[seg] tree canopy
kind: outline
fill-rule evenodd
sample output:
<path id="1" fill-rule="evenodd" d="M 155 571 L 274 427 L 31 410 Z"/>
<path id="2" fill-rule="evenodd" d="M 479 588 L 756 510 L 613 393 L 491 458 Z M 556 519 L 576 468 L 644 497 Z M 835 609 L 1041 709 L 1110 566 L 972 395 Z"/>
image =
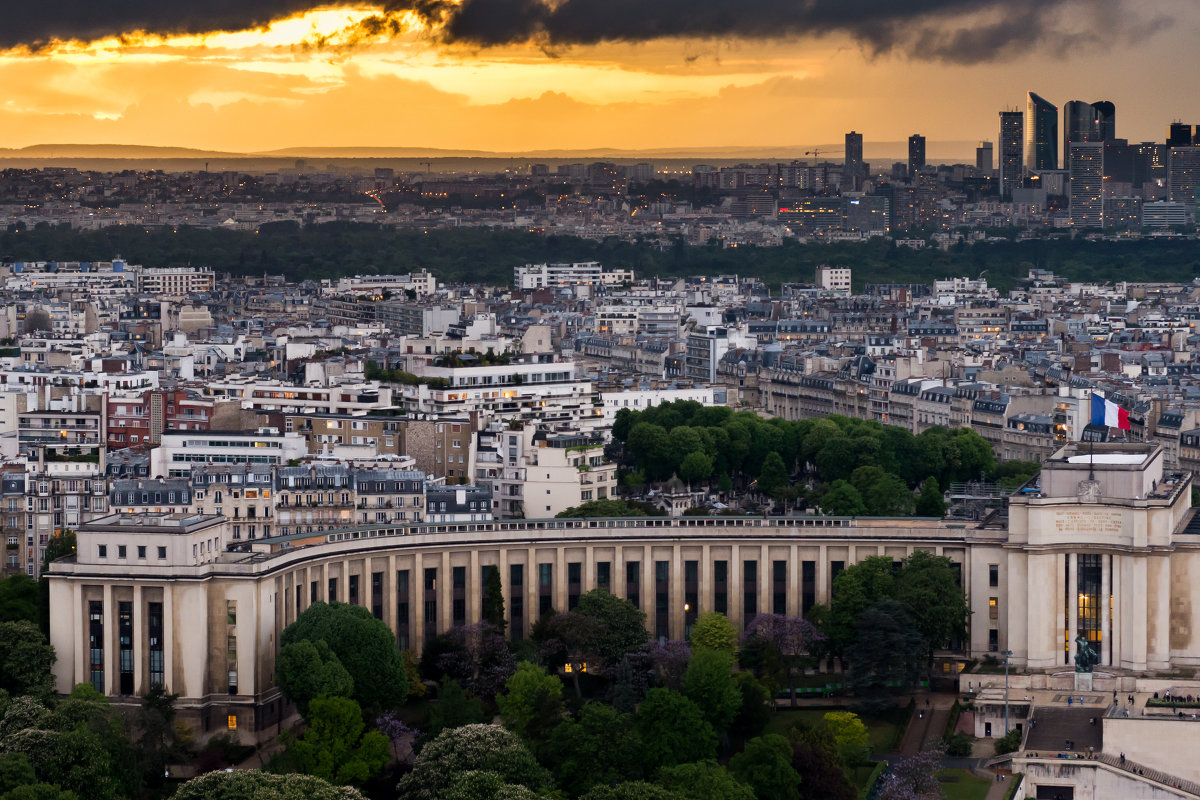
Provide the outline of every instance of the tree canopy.
<path id="1" fill-rule="evenodd" d="M 353 698 L 363 706 L 389 708 L 402 703 L 407 696 L 407 679 L 401 656 L 390 629 L 363 607 L 349 604 L 315 602 L 302 612 L 295 622 L 285 628 L 280 639 L 282 648 L 299 641 L 324 642 L 348 673 L 354 684 Z"/>

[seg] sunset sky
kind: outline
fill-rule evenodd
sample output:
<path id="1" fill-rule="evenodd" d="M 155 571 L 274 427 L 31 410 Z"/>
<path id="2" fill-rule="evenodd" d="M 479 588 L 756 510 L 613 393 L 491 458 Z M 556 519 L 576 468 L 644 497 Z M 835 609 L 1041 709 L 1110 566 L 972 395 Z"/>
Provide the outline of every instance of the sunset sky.
<path id="1" fill-rule="evenodd" d="M 999 108 L 1023 106 L 1030 89 L 1053 101 L 1111 99 L 1117 106 L 1117 135 L 1134 141 L 1163 139 L 1166 125 L 1177 118 L 1200 125 L 1200 86 L 1193 63 L 1200 36 L 1200 3 L 1189 0 L 400 0 L 315 5 L 299 0 L 117 0 L 32 1 L 6 13 L 0 36 L 0 148 L 55 142 L 165 145 L 247 152 L 302 146 L 439 147 L 515 152 L 554 148 L 687 148 L 834 143 L 852 128 L 877 141 L 896 141 L 918 131 L 933 141 L 995 139 Z"/>

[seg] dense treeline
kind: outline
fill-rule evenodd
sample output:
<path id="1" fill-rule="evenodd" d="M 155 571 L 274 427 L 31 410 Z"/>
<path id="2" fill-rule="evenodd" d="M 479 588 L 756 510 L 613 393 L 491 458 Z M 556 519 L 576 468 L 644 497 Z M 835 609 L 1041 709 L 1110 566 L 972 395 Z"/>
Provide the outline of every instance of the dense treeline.
<path id="1" fill-rule="evenodd" d="M 133 263 L 151 266 L 205 266 L 236 275 L 280 273 L 292 280 L 326 278 L 352 274 L 401 273 L 426 267 L 444 281 L 486 282 L 499 285 L 511 284 L 513 266 L 549 261 L 599 260 L 610 266 L 632 267 L 641 276 L 733 273 L 760 277 L 773 286 L 785 281 L 812 281 L 817 264 L 834 263 L 853 266 L 855 283 L 878 282 L 927 283 L 938 277 L 984 274 L 993 285 L 1008 289 L 1034 265 L 1079 280 L 1188 280 L 1200 274 L 1200 241 L 1140 239 L 1110 243 L 1048 238 L 955 246 L 946 252 L 933 247 L 917 251 L 879 239 L 864 243 L 805 245 L 789 242 L 778 248 L 689 246 L 679 240 L 665 249 L 654 243 L 625 242 L 611 239 L 600 242 L 515 231 L 469 228 L 423 231 L 402 230 L 361 223 L 329 223 L 305 227 L 293 222 L 264 223 L 257 232 L 182 227 L 147 230 L 133 226 L 114 226 L 91 232 L 40 224 L 32 229 L 0 233 L 0 258 L 19 260 L 104 260 L 119 254 Z"/>
<path id="2" fill-rule="evenodd" d="M 931 428 L 917 435 L 899 427 L 835 415 L 827 418 L 791 421 L 682 400 L 639 411 L 619 409 L 613 428 L 613 439 L 622 445 L 620 454 L 627 469 L 624 485 L 635 488 L 676 475 L 688 482 L 714 482 L 720 491 L 754 489 L 774 499 L 809 502 L 833 514 L 891 516 L 918 513 L 924 516 L 940 516 L 946 511 L 940 493 L 952 483 L 990 478 L 1022 483 L 1037 467 L 1020 462 L 997 466 L 990 444 L 970 429 Z"/>

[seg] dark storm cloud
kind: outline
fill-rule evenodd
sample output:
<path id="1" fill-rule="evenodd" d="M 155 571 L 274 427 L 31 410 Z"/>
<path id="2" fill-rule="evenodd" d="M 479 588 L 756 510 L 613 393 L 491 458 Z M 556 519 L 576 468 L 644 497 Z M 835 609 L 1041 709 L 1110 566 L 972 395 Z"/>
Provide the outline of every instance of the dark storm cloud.
<path id="1" fill-rule="evenodd" d="M 0 23 L 0 47 L 24 45 L 36 47 L 53 39 L 90 39 L 142 30 L 154 33 L 200 33 L 219 30 L 237 30 L 251 28 L 315 7 L 313 0 L 170 0 L 28 0 L 24 2 L 6 3 Z"/>
<path id="2" fill-rule="evenodd" d="M 426 3 L 425 12 L 431 20 L 442 23 L 446 39 L 484 46 L 536 40 L 552 46 L 641 41 L 664 37 L 776 39 L 840 33 L 853 37 L 875 55 L 901 49 L 916 58 L 967 63 L 988 60 L 1007 53 L 1028 50 L 1050 32 L 1051 17 L 1071 0 L 560 0 L 463 0 L 461 5 Z M 964 15 L 975 15 L 975 21 L 963 21 Z"/>
<path id="3" fill-rule="evenodd" d="M 534 41 L 548 48 L 608 42 L 636 42 L 668 37 L 779 39 L 840 33 L 858 40 L 872 55 L 898 50 L 919 59 L 974 63 L 1029 50 L 1054 33 L 1053 20 L 1065 4 L 1079 11 L 1075 16 L 1085 28 L 1094 8 L 1117 5 L 1115 0 L 464 0 L 377 0 L 387 12 L 413 11 L 438 29 L 441 40 L 482 47 Z M 350 0 L 172 0 L 32 0 L 6 12 L 0 31 L 0 46 L 37 45 L 53 39 L 86 39 L 143 29 L 153 33 L 200 32 L 249 28 L 320 5 L 349 4 Z M 359 35 L 395 35 L 402 28 L 396 17 L 381 13 L 359 24 Z"/>

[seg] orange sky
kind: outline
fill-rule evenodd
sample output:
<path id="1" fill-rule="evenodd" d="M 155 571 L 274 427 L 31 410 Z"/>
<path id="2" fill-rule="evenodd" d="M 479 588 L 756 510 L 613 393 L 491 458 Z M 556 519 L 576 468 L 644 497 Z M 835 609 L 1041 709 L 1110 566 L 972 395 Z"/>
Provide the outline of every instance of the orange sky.
<path id="1" fill-rule="evenodd" d="M 558 47 L 548 53 L 534 43 L 482 48 L 447 43 L 412 16 L 401 16 L 402 34 L 347 44 L 358 22 L 378 11 L 369 5 L 318 10 L 276 22 L 264 29 L 185 36 L 133 36 L 0 51 L 0 148 L 65 142 L 169 145 L 248 152 L 298 146 L 422 146 L 516 152 L 553 148 L 691 148 L 733 145 L 791 145 L 839 142 L 844 131 L 857 129 L 870 141 L 899 140 L 916 131 L 934 140 L 995 139 L 996 113 L 1003 105 L 1022 105 L 1029 89 L 1061 105 L 1073 98 L 1116 102 L 1119 137 L 1161 140 L 1167 123 L 1178 118 L 1200 124 L 1200 87 L 1191 64 L 1200 34 L 1200 13 L 1194 0 L 1158 0 L 1145 5 L 1161 12 L 1106 40 L 1087 24 L 1063 16 L 1059 23 L 1072 29 L 1061 46 L 1041 45 L 1031 52 L 967 65 L 922 59 L 917 51 L 898 49 L 874 57 L 845 33 L 763 40 L 658 38 L 642 42 Z M 1096 0 L 1113 11 L 1121 0 Z"/>

